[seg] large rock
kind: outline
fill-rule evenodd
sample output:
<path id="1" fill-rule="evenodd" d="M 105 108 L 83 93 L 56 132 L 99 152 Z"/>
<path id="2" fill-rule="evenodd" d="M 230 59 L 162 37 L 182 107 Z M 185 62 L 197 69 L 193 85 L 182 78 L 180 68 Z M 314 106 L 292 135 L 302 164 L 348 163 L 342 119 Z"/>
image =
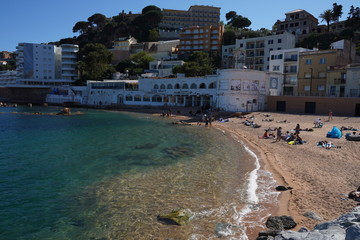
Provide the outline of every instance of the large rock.
<path id="1" fill-rule="evenodd" d="M 311 231 L 301 231 L 297 232 L 291 231 L 282 231 L 277 234 L 274 239 L 277 240 L 316 240 L 320 239 L 329 240 L 360 240 L 360 205 L 351 212 L 343 215 L 335 220 L 319 224 Z"/>
<path id="2" fill-rule="evenodd" d="M 266 222 L 266 227 L 270 229 L 277 230 L 286 230 L 294 228 L 297 225 L 291 216 L 272 216 L 268 218 Z"/>
<path id="3" fill-rule="evenodd" d="M 189 209 L 176 209 L 178 210 L 173 210 L 172 212 L 165 214 L 161 214 L 157 216 L 158 220 L 168 223 L 173 224 L 181 225 L 185 225 L 191 220 L 194 215 Z"/>

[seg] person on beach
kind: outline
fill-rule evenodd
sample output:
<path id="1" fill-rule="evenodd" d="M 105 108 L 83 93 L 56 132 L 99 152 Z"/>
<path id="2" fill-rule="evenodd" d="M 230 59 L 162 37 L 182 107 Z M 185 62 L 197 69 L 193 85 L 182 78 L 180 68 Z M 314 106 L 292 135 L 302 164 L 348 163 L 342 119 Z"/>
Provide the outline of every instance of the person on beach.
<path id="1" fill-rule="evenodd" d="M 282 132 L 281 129 L 283 128 L 280 127 L 276 129 L 278 130 L 277 131 L 276 142 L 280 141 L 282 136 Z"/>
<path id="2" fill-rule="evenodd" d="M 333 114 L 331 110 L 329 110 L 328 117 L 328 121 L 332 120 L 333 118 Z"/>
<path id="3" fill-rule="evenodd" d="M 300 133 L 301 127 L 300 129 L 300 124 L 297 124 L 295 130 L 295 134 L 299 135 L 298 134 Z"/>
<path id="4" fill-rule="evenodd" d="M 316 118 L 314 121 L 314 126 L 315 128 L 319 128 L 322 127 L 322 123 L 320 118 Z"/>

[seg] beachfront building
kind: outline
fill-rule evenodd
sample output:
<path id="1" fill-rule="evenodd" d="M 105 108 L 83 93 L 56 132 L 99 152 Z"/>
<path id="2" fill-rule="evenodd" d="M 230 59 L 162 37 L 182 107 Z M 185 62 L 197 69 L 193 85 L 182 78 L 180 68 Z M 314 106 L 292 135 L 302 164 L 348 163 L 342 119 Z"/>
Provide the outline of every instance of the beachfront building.
<path id="1" fill-rule="evenodd" d="M 197 51 L 203 51 L 215 54 L 221 54 L 221 48 L 222 38 L 224 30 L 224 25 L 217 25 L 215 26 L 195 26 L 183 28 L 180 34 L 179 55 L 183 55 L 187 56 Z"/>
<path id="2" fill-rule="evenodd" d="M 295 47 L 295 36 L 290 33 L 282 33 L 284 34 L 266 36 L 264 37 L 251 38 L 247 39 L 236 39 L 235 49 L 232 51 L 236 53 L 236 62 L 241 63 L 233 65 L 238 68 L 242 68 L 246 67 L 248 69 L 263 71 L 269 71 L 270 51 L 276 50 L 287 49 L 291 49 Z"/>
<path id="3" fill-rule="evenodd" d="M 220 109 L 228 111 L 257 111 L 264 110 L 266 106 L 266 94 L 268 87 L 267 85 L 269 76 L 267 73 L 261 71 L 228 69 L 229 70 L 219 70 L 217 74 L 200 77 L 187 78 L 182 76 L 175 78 L 144 78 L 137 80 L 124 80 L 88 81 L 87 85 L 88 89 L 88 97 L 87 104 L 93 106 L 97 106 L 101 107 L 126 105 L 135 106 L 167 106 L 208 107 Z"/>
<path id="4" fill-rule="evenodd" d="M 337 42 L 336 42 L 331 45 L 332 49 L 326 50 L 317 50 L 300 52 L 299 59 L 298 86 L 298 95 L 303 96 L 321 96 L 344 97 L 346 90 L 346 65 L 352 62 L 352 59 L 355 59 L 355 48 L 354 44 L 347 40 L 342 40 Z"/>
<path id="5" fill-rule="evenodd" d="M 270 51 L 269 73 L 270 72 L 274 73 L 278 73 L 282 76 L 280 82 L 282 86 L 280 95 L 287 95 L 292 96 L 297 93 L 297 88 L 298 82 L 297 78 L 299 66 L 299 60 L 298 62 L 300 52 L 310 51 L 309 49 L 301 48 L 291 48 L 293 49 L 288 49 L 276 50 Z"/>
<path id="6" fill-rule="evenodd" d="M 277 21 L 274 26 L 274 31 L 278 34 L 282 34 L 286 32 L 290 33 L 294 35 L 299 36 L 306 35 L 312 32 L 316 32 L 318 27 L 318 19 L 308 12 L 302 9 L 299 9 L 285 13 L 286 18 L 283 20 L 277 20 Z"/>
<path id="7" fill-rule="evenodd" d="M 16 65 L 18 84 L 31 85 L 68 85 L 78 79 L 78 76 L 76 66 L 76 54 L 79 50 L 77 45 L 66 44 L 61 46 L 57 46 L 48 44 L 18 43 L 16 54 Z"/>

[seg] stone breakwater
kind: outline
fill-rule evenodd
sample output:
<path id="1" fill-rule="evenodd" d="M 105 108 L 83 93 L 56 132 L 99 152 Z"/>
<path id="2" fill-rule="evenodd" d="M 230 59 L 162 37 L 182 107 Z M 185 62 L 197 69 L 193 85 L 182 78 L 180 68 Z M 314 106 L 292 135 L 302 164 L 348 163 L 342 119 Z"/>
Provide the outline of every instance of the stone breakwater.
<path id="1" fill-rule="evenodd" d="M 298 232 L 287 230 L 289 231 L 282 231 L 274 237 L 267 236 L 266 240 L 302 240 L 306 239 L 311 240 L 319 239 L 338 240 L 342 239 L 347 240 L 360 240 L 360 206 L 358 206 L 350 212 L 339 217 L 338 219 L 322 223 L 315 226 L 313 230 L 310 231 L 305 228 L 301 228 Z M 264 239 L 259 237 L 258 239 Z"/>

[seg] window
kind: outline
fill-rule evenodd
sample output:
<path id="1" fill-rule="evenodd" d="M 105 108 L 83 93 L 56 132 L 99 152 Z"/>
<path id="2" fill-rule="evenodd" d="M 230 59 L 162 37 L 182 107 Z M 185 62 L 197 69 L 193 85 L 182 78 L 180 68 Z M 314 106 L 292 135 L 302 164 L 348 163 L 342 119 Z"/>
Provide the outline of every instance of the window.
<path id="1" fill-rule="evenodd" d="M 143 101 L 146 102 L 150 102 L 150 97 L 148 95 L 144 95 L 143 97 Z"/>
<path id="2" fill-rule="evenodd" d="M 194 83 L 192 83 L 190 87 L 192 89 L 197 89 L 197 85 Z"/>
<path id="3" fill-rule="evenodd" d="M 162 100 L 161 96 L 157 95 L 154 95 L 152 98 L 152 102 L 162 102 Z"/>
<path id="4" fill-rule="evenodd" d="M 205 89 L 206 87 L 205 83 L 201 83 L 199 86 L 200 89 Z"/>
<path id="5" fill-rule="evenodd" d="M 210 89 L 214 89 L 216 85 L 215 86 L 215 82 L 211 82 L 213 83 L 210 83 L 208 88 Z"/>
<path id="6" fill-rule="evenodd" d="M 305 73 L 304 76 L 304 78 L 311 78 L 311 73 Z"/>
<path id="7" fill-rule="evenodd" d="M 127 95 L 126 97 L 126 101 L 133 101 L 133 99 L 132 95 Z"/>
<path id="8" fill-rule="evenodd" d="M 180 85 L 177 83 L 176 85 L 175 83 L 174 89 L 180 89 Z"/>
<path id="9" fill-rule="evenodd" d="M 268 44 L 273 44 L 273 40 L 268 40 Z"/>
<path id="10" fill-rule="evenodd" d="M 243 43 L 240 43 L 240 47 L 242 48 L 243 47 Z"/>
<path id="11" fill-rule="evenodd" d="M 160 87 L 160 89 L 165 89 L 165 84 L 161 84 Z"/>
<path id="12" fill-rule="evenodd" d="M 279 71 L 280 70 L 280 66 L 273 66 L 273 71 Z"/>
<path id="13" fill-rule="evenodd" d="M 159 89 L 159 87 L 156 83 L 153 88 L 155 89 Z"/>
<path id="14" fill-rule="evenodd" d="M 305 64 L 308 65 L 312 64 L 312 59 L 305 59 Z"/>
<path id="15" fill-rule="evenodd" d="M 317 87 L 318 91 L 325 91 L 325 86 L 323 85 L 318 85 Z"/>
<path id="16" fill-rule="evenodd" d="M 182 89 L 188 89 L 188 84 L 184 83 L 182 86 Z"/>
<path id="17" fill-rule="evenodd" d="M 326 72 L 319 72 L 318 75 L 319 73 L 319 78 L 325 78 L 326 76 Z"/>
<path id="18" fill-rule="evenodd" d="M 278 43 L 281 43 L 282 41 L 282 39 L 278 39 Z"/>
<path id="19" fill-rule="evenodd" d="M 141 101 L 141 96 L 139 95 L 135 95 L 134 97 L 134 101 Z"/>
<path id="20" fill-rule="evenodd" d="M 326 62 L 326 58 L 321 58 L 319 62 L 321 64 L 325 64 Z"/>
<path id="21" fill-rule="evenodd" d="M 168 84 L 167 87 L 167 89 L 172 89 L 173 88 L 171 84 Z"/>

